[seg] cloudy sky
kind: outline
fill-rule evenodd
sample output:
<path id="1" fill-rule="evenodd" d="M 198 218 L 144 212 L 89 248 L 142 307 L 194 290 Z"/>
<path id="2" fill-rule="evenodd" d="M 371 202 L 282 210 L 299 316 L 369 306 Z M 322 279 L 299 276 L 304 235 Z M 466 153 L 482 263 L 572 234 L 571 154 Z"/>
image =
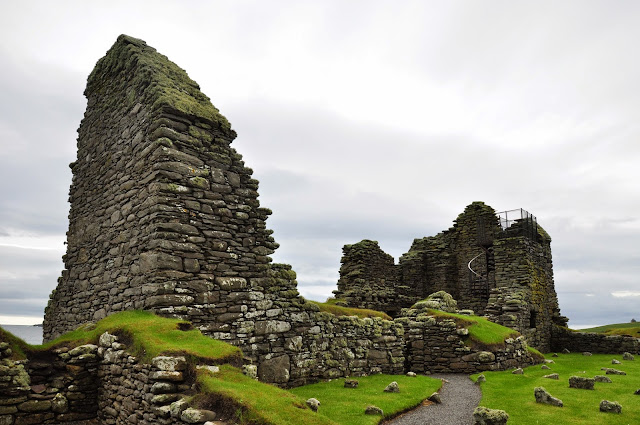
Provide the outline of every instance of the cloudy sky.
<path id="1" fill-rule="evenodd" d="M 281 246 L 273 260 L 292 264 L 298 273 L 299 290 L 305 297 L 323 300 L 335 289 L 342 246 L 366 238 L 378 240 L 382 248 L 397 259 L 416 237 L 431 236 L 447 228 L 469 202 L 484 201 L 499 211 L 521 207 L 531 212 L 552 237 L 555 281 L 561 308 L 573 327 L 640 320 L 640 98 L 640 62 L 638 55 L 640 1 L 303 1 L 39 1 L 21 0 L 0 5 L 0 324 L 41 322 L 44 306 L 62 268 L 71 174 L 67 164 L 75 160 L 76 131 L 86 106 L 82 93 L 89 73 L 122 32 L 142 39 L 186 70 L 240 134 L 234 144 L 261 183 L 261 204 L 275 211 L 268 223 Z"/>

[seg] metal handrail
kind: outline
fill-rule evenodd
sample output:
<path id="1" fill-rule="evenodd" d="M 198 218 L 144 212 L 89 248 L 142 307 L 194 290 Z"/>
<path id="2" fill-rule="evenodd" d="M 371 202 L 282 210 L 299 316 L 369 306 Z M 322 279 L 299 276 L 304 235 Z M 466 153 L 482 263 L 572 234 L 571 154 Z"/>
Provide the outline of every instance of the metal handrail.
<path id="1" fill-rule="evenodd" d="M 469 261 L 468 264 L 468 268 L 470 271 L 472 273 L 478 278 L 481 280 L 484 279 L 484 276 L 474 271 L 471 266 L 471 263 L 477 259 L 479 257 L 485 253 L 480 253 Z"/>

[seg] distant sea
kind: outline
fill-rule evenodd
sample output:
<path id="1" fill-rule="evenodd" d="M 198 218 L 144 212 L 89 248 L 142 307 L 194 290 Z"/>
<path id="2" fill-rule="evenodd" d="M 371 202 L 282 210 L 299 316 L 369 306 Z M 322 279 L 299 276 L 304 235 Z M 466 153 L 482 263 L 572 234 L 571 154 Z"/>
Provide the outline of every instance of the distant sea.
<path id="1" fill-rule="evenodd" d="M 22 339 L 28 343 L 33 345 L 37 345 L 42 344 L 43 340 L 43 329 L 41 326 L 23 325 L 0 325 L 5 330 Z"/>

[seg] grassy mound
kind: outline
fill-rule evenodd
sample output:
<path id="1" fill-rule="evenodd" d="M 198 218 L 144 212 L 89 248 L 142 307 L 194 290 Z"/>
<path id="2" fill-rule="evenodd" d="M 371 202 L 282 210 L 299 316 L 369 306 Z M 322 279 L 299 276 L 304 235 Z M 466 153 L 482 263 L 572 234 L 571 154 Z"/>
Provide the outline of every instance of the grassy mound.
<path id="1" fill-rule="evenodd" d="M 591 328 L 578 330 L 578 332 L 586 332 L 601 333 L 609 335 L 626 335 L 635 337 L 640 338 L 640 323 L 635 322 L 633 323 L 629 323 L 613 324 Z"/>
<path id="2" fill-rule="evenodd" d="M 8 343 L 12 351 L 11 360 L 21 360 L 26 359 L 26 353 L 30 350 L 32 346 L 16 336 L 0 327 L 0 342 L 4 342 Z"/>
<path id="3" fill-rule="evenodd" d="M 333 314 L 337 316 L 356 316 L 360 318 L 373 318 L 377 317 L 386 320 L 393 320 L 390 316 L 383 312 L 372 310 L 366 309 L 352 308 L 340 306 L 336 305 L 329 301 L 322 303 L 315 301 L 307 300 L 308 302 L 313 304 L 319 307 L 320 311 L 329 313 Z"/>
<path id="4" fill-rule="evenodd" d="M 146 311 L 125 311 L 111 315 L 93 325 L 81 327 L 76 330 L 63 335 L 55 340 L 41 346 L 36 346 L 31 348 L 42 350 L 64 344 L 78 345 L 90 343 L 97 343 L 100 335 L 107 331 L 122 336 L 127 343 L 128 351 L 143 361 L 147 361 L 156 356 L 166 354 L 180 354 L 210 363 L 220 364 L 241 359 L 242 355 L 240 349 L 223 342 L 202 335 L 198 329 L 192 329 L 190 322 L 177 319 L 162 318 Z"/>
<path id="5" fill-rule="evenodd" d="M 289 391 L 305 400 L 312 397 L 318 399 L 321 403 L 318 413 L 341 425 L 360 425 L 377 424 L 380 420 L 380 416 L 365 415 L 365 410 L 368 405 L 375 405 L 383 410 L 385 417 L 391 417 L 417 406 L 434 392 L 438 390 L 442 384 L 440 380 L 424 376 L 410 377 L 399 375 L 373 375 L 365 377 L 358 377 L 359 384 L 358 388 L 344 388 L 344 379 L 339 379 L 303 386 Z M 384 388 L 393 381 L 398 382 L 400 393 L 384 393 Z M 307 423 L 301 420 L 293 423 Z"/>
<path id="6" fill-rule="evenodd" d="M 428 309 L 428 313 L 436 318 L 454 320 L 459 325 L 466 327 L 469 331 L 469 338 L 473 345 L 489 348 L 499 346 L 503 346 L 505 339 L 518 337 L 520 334 L 516 331 L 490 321 L 482 317 L 476 316 L 470 316 L 452 313 L 448 313 L 437 310 Z"/>
<path id="7" fill-rule="evenodd" d="M 640 361 L 623 361 L 621 355 L 599 355 L 587 356 L 573 354 L 561 354 L 556 358 L 549 356 L 555 363 L 549 364 L 550 370 L 544 370 L 539 366 L 532 366 L 525 369 L 523 375 L 513 375 L 511 371 L 495 372 L 484 372 L 487 381 L 481 384 L 483 396 L 480 405 L 491 408 L 505 410 L 510 416 L 509 423 L 521 425 L 554 424 L 576 424 L 587 425 L 594 424 L 623 425 L 640 423 L 640 409 L 639 396 L 633 394 L 639 387 Z M 603 367 L 611 367 L 625 371 L 628 375 L 607 375 L 614 382 L 610 383 L 595 383 L 595 390 L 584 390 L 569 388 L 568 381 L 570 376 L 583 376 L 592 378 L 596 375 L 604 375 Z M 562 400 L 565 405 L 561 408 L 535 403 L 534 387 L 542 386 L 553 396 Z M 608 414 L 599 412 L 599 402 L 604 399 L 619 402 L 622 406 L 622 414 Z M 547 379 L 542 376 L 553 373 L 559 373 L 559 380 Z M 610 364 L 613 358 L 620 360 L 623 364 L 615 365 Z"/>
<path id="8" fill-rule="evenodd" d="M 227 411 L 231 410 L 237 421 L 242 424 L 259 424 L 278 425 L 299 424 L 322 425 L 337 425 L 337 423 L 325 416 L 320 415 L 310 410 L 306 405 L 305 398 L 274 386 L 258 382 L 244 375 L 238 369 L 225 365 L 220 368 L 220 372 L 214 374 L 203 370 L 198 371 L 197 381 L 201 392 L 193 401 L 198 406 L 209 408 L 220 408 Z M 213 404 L 211 395 L 215 395 Z"/>

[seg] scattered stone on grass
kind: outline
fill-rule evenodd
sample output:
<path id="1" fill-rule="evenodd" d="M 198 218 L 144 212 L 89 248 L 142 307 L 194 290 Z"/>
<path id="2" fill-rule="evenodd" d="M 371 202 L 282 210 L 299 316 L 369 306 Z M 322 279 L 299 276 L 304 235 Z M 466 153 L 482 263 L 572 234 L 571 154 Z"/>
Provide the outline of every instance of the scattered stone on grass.
<path id="1" fill-rule="evenodd" d="M 569 379 L 569 388 L 584 389 L 593 390 L 595 381 L 593 378 L 582 377 L 576 376 L 571 376 Z"/>
<path id="2" fill-rule="evenodd" d="M 565 347 L 562 351 L 562 353 L 567 354 L 571 353 L 569 352 L 571 351 L 566 348 Z"/>
<path id="3" fill-rule="evenodd" d="M 621 362 L 620 361 L 616 359 L 612 359 L 612 362 L 610 363 L 615 364 L 621 364 Z"/>
<path id="4" fill-rule="evenodd" d="M 583 356 L 592 356 L 592 353 L 590 352 L 583 352 L 583 354 L 582 352 Z"/>
<path id="5" fill-rule="evenodd" d="M 616 413 L 620 414 L 622 411 L 622 407 L 619 403 L 614 401 L 602 400 L 600 403 L 599 409 L 601 412 L 612 413 Z"/>
<path id="6" fill-rule="evenodd" d="M 549 374 L 542 377 L 544 378 L 558 380 L 559 380 L 559 374 L 557 373 L 552 373 L 554 374 Z"/>
<path id="7" fill-rule="evenodd" d="M 417 374 L 414 372 L 410 371 L 406 373 L 406 376 L 411 377 L 417 377 Z"/>
<path id="8" fill-rule="evenodd" d="M 307 405 L 312 411 L 317 412 L 320 405 L 321 404 L 320 401 L 315 398 L 309 398 L 306 402 Z"/>
<path id="9" fill-rule="evenodd" d="M 640 395 L 640 389 L 637 389 L 634 393 L 634 395 Z"/>
<path id="10" fill-rule="evenodd" d="M 434 403 L 439 404 L 441 403 L 441 398 L 438 392 L 434 392 L 433 394 L 429 396 L 427 400 L 428 400 Z"/>
<path id="11" fill-rule="evenodd" d="M 557 353 L 553 353 L 552 356 L 553 357 L 559 357 Z"/>
<path id="12" fill-rule="evenodd" d="M 543 370 L 549 370 L 550 368 L 546 365 L 542 365 L 541 368 Z"/>
<path id="13" fill-rule="evenodd" d="M 522 368 L 518 368 L 513 371 L 512 370 L 512 374 L 516 374 L 521 375 L 523 374 L 523 370 Z"/>
<path id="14" fill-rule="evenodd" d="M 543 361 L 547 364 L 555 364 L 555 361 L 550 359 L 546 359 Z"/>
<path id="15" fill-rule="evenodd" d="M 625 375 L 626 375 L 626 372 L 619 370 L 611 368 L 601 368 L 601 370 L 605 371 L 606 374 Z"/>
<path id="16" fill-rule="evenodd" d="M 344 383 L 344 387 L 347 388 L 358 388 L 359 382 L 359 381 L 351 379 L 345 379 Z"/>
<path id="17" fill-rule="evenodd" d="M 399 393 L 400 391 L 398 384 L 396 381 L 392 381 L 384 390 L 384 392 Z"/>
<path id="18" fill-rule="evenodd" d="M 382 409 L 378 407 L 373 405 L 368 405 L 365 410 L 365 414 L 370 415 L 383 415 L 383 411 Z"/>
<path id="19" fill-rule="evenodd" d="M 594 378 L 595 382 L 610 383 L 612 383 L 612 381 L 609 377 L 601 375 L 595 375 Z"/>
<path id="20" fill-rule="evenodd" d="M 486 382 L 486 378 L 484 374 L 480 374 L 477 378 L 476 382 L 474 383 L 479 384 L 483 382 Z"/>
<path id="21" fill-rule="evenodd" d="M 632 361 L 634 360 L 634 355 L 628 352 L 624 352 L 623 355 L 623 360 Z"/>
<path id="22" fill-rule="evenodd" d="M 552 396 L 542 387 L 536 387 L 534 390 L 534 394 L 536 402 L 539 403 L 553 405 L 551 406 L 563 407 L 563 402 L 559 399 Z"/>
<path id="23" fill-rule="evenodd" d="M 473 413 L 473 417 L 476 425 L 504 425 L 507 423 L 509 416 L 505 411 L 496 409 L 491 409 L 481 406 L 477 406 Z"/>

